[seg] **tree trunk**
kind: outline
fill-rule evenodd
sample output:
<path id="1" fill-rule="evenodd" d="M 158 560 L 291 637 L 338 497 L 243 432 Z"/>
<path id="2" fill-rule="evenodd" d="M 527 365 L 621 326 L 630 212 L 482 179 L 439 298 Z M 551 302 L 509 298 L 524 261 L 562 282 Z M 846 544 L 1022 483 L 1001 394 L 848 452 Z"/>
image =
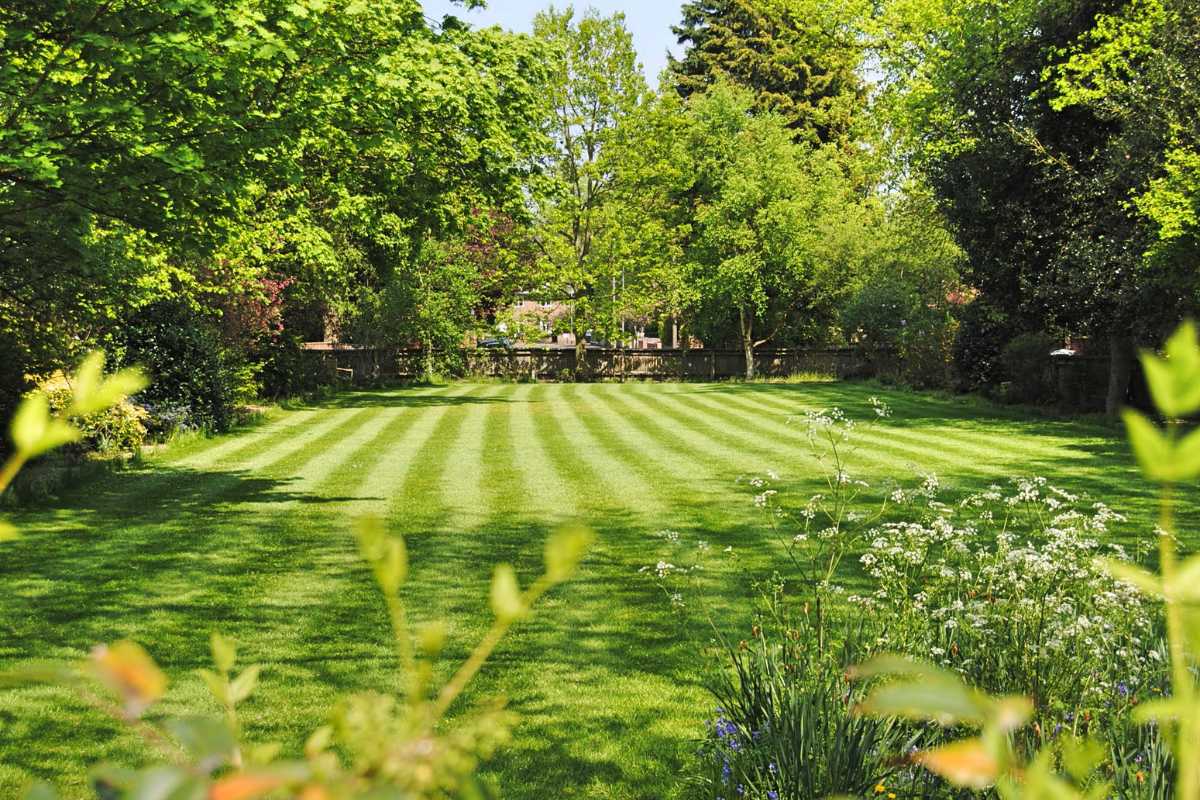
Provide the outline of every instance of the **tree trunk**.
<path id="1" fill-rule="evenodd" d="M 748 380 L 753 380 L 755 376 L 753 352 L 752 319 L 747 315 L 744 307 L 739 309 L 739 320 L 745 358 L 745 378 Z"/>
<path id="2" fill-rule="evenodd" d="M 586 340 L 581 332 L 574 332 L 575 338 L 575 379 L 578 380 L 586 376 L 587 372 L 586 356 L 587 354 Z"/>
<path id="3" fill-rule="evenodd" d="M 688 376 L 687 363 L 689 355 L 688 341 L 686 337 L 686 327 L 681 325 L 673 329 L 673 335 L 675 339 L 675 345 L 679 350 L 680 355 L 679 360 L 679 379 L 683 380 Z"/>
<path id="4" fill-rule="evenodd" d="M 1105 407 L 1107 416 L 1115 420 L 1127 398 L 1134 361 L 1134 344 L 1131 336 L 1127 333 L 1113 333 L 1110 339 L 1110 361 L 1109 380 Z"/>

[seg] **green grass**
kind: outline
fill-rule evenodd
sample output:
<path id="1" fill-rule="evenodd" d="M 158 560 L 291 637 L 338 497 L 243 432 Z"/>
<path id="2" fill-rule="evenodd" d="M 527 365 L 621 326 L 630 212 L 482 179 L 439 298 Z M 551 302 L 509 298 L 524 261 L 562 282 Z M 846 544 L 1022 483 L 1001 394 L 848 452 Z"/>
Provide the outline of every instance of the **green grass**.
<path id="1" fill-rule="evenodd" d="M 214 710 L 193 670 L 206 665 L 208 632 L 218 629 L 240 643 L 244 660 L 265 665 L 261 689 L 245 708 L 246 725 L 257 741 L 280 741 L 293 755 L 338 695 L 365 689 L 389 689 L 398 683 L 384 610 L 356 553 L 349 527 L 355 516 L 376 513 L 409 539 L 413 570 L 405 595 L 417 619 L 445 618 L 451 625 L 450 663 L 464 656 L 488 625 L 487 586 L 493 563 L 511 560 L 526 579 L 538 571 L 543 538 L 563 520 L 582 519 L 598 530 L 599 542 L 578 579 L 560 589 L 506 640 L 462 706 L 502 694 L 523 718 L 514 742 L 489 768 L 506 797 L 673 798 L 711 707 L 696 646 L 705 631 L 681 629 L 655 586 L 637 571 L 660 552 L 652 533 L 668 527 L 742 552 L 739 568 L 707 575 L 722 620 L 736 627 L 749 582 L 771 570 L 763 524 L 738 476 L 774 469 L 804 492 L 818 479 L 800 428 L 786 421 L 807 407 L 839 406 L 868 417 L 867 397 L 878 393 L 895 406 L 896 418 L 866 434 L 854 461 L 856 473 L 875 481 L 935 471 L 952 491 L 969 491 L 1010 475 L 1044 475 L 1065 488 L 1089 493 L 1132 516 L 1123 536 L 1153 519 L 1153 491 L 1133 471 L 1125 446 L 1106 428 L 1007 413 L 972 402 L 891 392 L 863 384 L 466 385 L 346 394 L 317 407 L 279 412 L 262 425 L 239 435 L 183 444 L 141 466 L 76 487 L 53 504 L 14 515 L 27 537 L 0 552 L 0 663 L 82 655 L 95 643 L 127 637 L 141 641 L 175 678 L 166 704 L 171 710 Z M 0 694 L 0 795 L 9 796 L 30 775 L 52 779 L 74 796 L 84 796 L 86 767 L 102 759 L 139 759 L 137 742 L 55 687 Z M 1189 501 L 1182 522 L 1195 531 L 1196 505 Z"/>

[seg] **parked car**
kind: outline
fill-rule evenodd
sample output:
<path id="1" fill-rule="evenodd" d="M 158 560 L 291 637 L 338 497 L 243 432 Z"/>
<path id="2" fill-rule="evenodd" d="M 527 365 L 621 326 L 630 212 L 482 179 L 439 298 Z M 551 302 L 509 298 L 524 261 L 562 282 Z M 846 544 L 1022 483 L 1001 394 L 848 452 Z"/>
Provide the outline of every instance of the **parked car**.
<path id="1" fill-rule="evenodd" d="M 477 347 L 481 348 L 498 349 L 512 349 L 513 345 L 511 339 L 501 337 L 489 338 L 478 342 Z"/>

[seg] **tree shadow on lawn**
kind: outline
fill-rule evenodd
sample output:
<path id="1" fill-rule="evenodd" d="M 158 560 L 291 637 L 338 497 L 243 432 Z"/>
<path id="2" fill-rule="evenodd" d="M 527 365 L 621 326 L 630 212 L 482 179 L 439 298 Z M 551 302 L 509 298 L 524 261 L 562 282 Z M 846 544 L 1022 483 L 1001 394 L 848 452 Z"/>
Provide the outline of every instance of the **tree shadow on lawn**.
<path id="1" fill-rule="evenodd" d="M 246 708 L 248 726 L 255 741 L 280 740 L 294 756 L 337 698 L 353 691 L 393 689 L 398 678 L 386 612 L 353 540 L 349 511 L 361 498 L 291 491 L 287 480 L 156 466 L 109 477 L 64 496 L 61 511 L 30 510 L 15 519 L 29 535 L 5 551 L 0 577 L 8 591 L 0 599 L 0 655 L 6 663 L 34 657 L 80 655 L 97 642 L 128 636 L 143 642 L 177 682 L 168 703 L 192 711 L 216 711 L 191 671 L 209 664 L 208 633 L 219 629 L 241 644 L 241 661 L 265 665 L 261 688 Z M 712 483 L 660 496 L 652 519 L 598 493 L 588 520 L 601 537 L 577 579 L 558 589 L 506 640 L 454 713 L 460 714 L 490 696 L 504 695 L 524 718 L 512 743 L 489 768 L 510 797 L 520 800 L 567 794 L 657 798 L 673 794 L 713 705 L 704 688 L 709 631 L 700 613 L 681 623 L 652 577 L 637 572 L 664 553 L 663 543 L 649 534 L 666 527 L 740 551 L 739 562 L 703 574 L 713 617 L 733 640 L 746 637 L 751 581 L 787 564 L 764 519 L 754 511 L 747 488 L 744 510 L 732 508 L 724 474 L 713 474 Z M 412 571 L 405 592 L 416 624 L 440 618 L 450 623 L 450 644 L 437 670 L 443 679 L 481 637 L 492 620 L 486 595 L 494 563 L 513 562 L 525 584 L 541 571 L 542 546 L 555 521 L 521 510 L 491 515 L 464 530 L 451 530 L 451 510 L 433 504 L 407 509 L 396 495 L 386 524 L 408 538 Z M 80 772 L 96 756 L 136 752 L 122 736 L 98 746 L 89 727 L 84 741 L 58 702 L 32 708 L 38 738 L 6 736 L 0 747 L 3 761 L 48 777 L 47 770 Z M 1147 514 L 1154 498 L 1127 463 L 1116 479 L 1108 441 L 1074 442 L 1062 433 L 1071 458 L 1027 461 L 1031 471 L 1076 477 L 1063 488 L 1085 489 L 1123 511 L 1119 498 L 1137 498 Z M 955 476 L 955 491 L 982 489 L 999 477 L 981 472 Z M 809 469 L 789 487 L 799 501 L 819 488 L 821 476 Z M 366 393 L 349 397 L 365 406 L 435 398 Z M 828 405 L 861 402 L 876 389 L 850 386 L 838 403 L 821 384 Z M 843 571 L 850 591 L 861 585 L 861 570 L 852 556 Z M 0 715 L 31 705 L 33 695 L 21 693 L 14 706 L 0 699 Z M 811 387 L 729 386 L 721 390 L 803 391 Z M 469 402 L 509 402 L 503 398 L 436 398 Z M 583 473 L 562 480 L 588 483 Z"/>
<path id="2" fill-rule="evenodd" d="M 295 492 L 287 488 L 295 480 L 261 477 L 242 471 L 209 471 L 159 466 L 150 471 L 126 470 L 66 492 L 55 504 L 59 509 L 27 508 L 12 517 L 24 538 L 5 545 L 0 575 L 6 590 L 0 600 L 5 634 L 0 638 L 0 656 L 6 659 L 36 658 L 50 652 L 85 651 L 92 645 L 142 628 L 145 615 L 185 613 L 202 601 L 206 617 L 218 617 L 232 611 L 240 588 L 262 565 L 274 562 L 287 538 L 286 526 L 260 527 L 251 537 L 242 533 L 248 519 L 242 504 L 289 505 L 302 517 L 306 506 L 339 504 L 363 499 Z"/>
<path id="3" fill-rule="evenodd" d="M 449 395 L 438 393 L 417 393 L 410 390 L 376 391 L 356 390 L 343 393 L 314 405 L 318 408 L 335 409 L 366 408 L 407 408 L 420 409 L 444 407 L 455 407 L 520 402 L 509 398 L 497 396 Z"/>
<path id="4" fill-rule="evenodd" d="M 9 590 L 1 601 L 3 661 L 80 656 L 96 643 L 129 636 L 145 644 L 177 683 L 168 703 L 191 712 L 215 710 L 190 672 L 209 663 L 208 632 L 219 629 L 241 644 L 242 662 L 265 665 L 261 689 L 246 709 L 255 741 L 279 739 L 294 756 L 308 733 L 324 722 L 333 701 L 351 691 L 392 689 L 399 683 L 386 613 L 337 500 L 286 493 L 286 482 L 224 473 L 207 478 L 229 483 L 214 506 L 198 472 L 185 477 L 172 470 L 156 488 L 156 503 L 139 505 L 133 475 L 70 498 L 71 509 L 57 533 L 34 531 L 7 554 L 0 571 Z M 656 556 L 646 544 L 644 521 L 617 510 L 592 521 L 602 538 L 577 578 L 559 590 L 505 641 L 456 714 L 491 695 L 507 695 L 526 719 L 512 748 L 493 767 L 512 797 L 541 797 L 564 787 L 620 782 L 634 787 L 657 775 L 645 792 L 620 796 L 661 796 L 690 749 L 695 698 L 702 696 L 697 652 L 682 639 L 662 592 L 636 569 Z M 396 513 L 389 523 L 408 535 L 413 572 L 405 590 L 416 623 L 442 618 L 450 622 L 452 641 L 438 670 L 444 679 L 491 624 L 486 595 L 494 562 L 512 561 L 526 583 L 541 570 L 543 542 L 553 526 L 540 518 L 505 514 L 464 532 L 447 531 L 437 513 L 418 520 Z M 63 712 L 64 690 L 47 707 L 31 707 L 38 739 L 8 737 L 0 747 L 5 763 L 51 779 L 63 769 L 77 778 L 96 757 L 135 759 L 140 750 L 123 736 L 81 739 L 77 720 Z M 728 523 L 727 508 L 690 509 L 697 527 Z M 238 509 L 239 502 L 312 501 L 280 511 Z M 0 715 L 30 705 L 28 693 L 21 692 L 0 704 Z M 726 533 L 743 538 L 754 533 L 726 525 Z M 721 585 L 732 604 L 741 591 Z M 58 753 L 49 759 L 46 742 Z"/>

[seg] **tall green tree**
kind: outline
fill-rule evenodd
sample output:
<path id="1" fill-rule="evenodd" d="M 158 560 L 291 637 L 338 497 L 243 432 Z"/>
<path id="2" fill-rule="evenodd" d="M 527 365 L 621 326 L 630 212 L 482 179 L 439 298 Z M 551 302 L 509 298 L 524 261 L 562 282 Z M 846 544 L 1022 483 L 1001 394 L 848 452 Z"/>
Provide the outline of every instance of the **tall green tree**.
<path id="1" fill-rule="evenodd" d="M 94 346 L 138 308 L 173 293 L 218 315 L 227 299 L 266 279 L 287 281 L 289 298 L 304 302 L 333 297 L 335 307 L 352 306 L 411 260 L 430 236 L 455 233 L 474 207 L 520 207 L 537 154 L 543 152 L 543 51 L 533 39 L 492 29 L 475 32 L 451 19 L 431 29 L 417 0 L 169 0 L 160 3 L 96 0 L 5 3 L 0 12 L 0 253 L 0 337 L 15 340 L 20 357 L 3 365 L 19 372 L 61 364 L 72 348 Z"/>
<path id="2" fill-rule="evenodd" d="M 858 262 L 864 207 L 833 146 L 816 147 L 795 142 L 785 119 L 772 111 L 755 113 L 755 97 L 750 91 L 722 81 L 682 103 L 667 96 L 649 104 L 622 129 L 620 152 L 642 154 L 625 162 L 618 185 L 635 238 L 653 244 L 658 265 L 648 264 L 640 273 L 639 289 L 657 297 L 665 313 L 686 317 L 687 326 L 712 347 L 732 335 L 745 354 L 747 377 L 754 377 L 754 349 L 768 343 L 796 343 L 823 338 L 836 319 L 836 311 Z"/>
<path id="3" fill-rule="evenodd" d="M 912 166 L 925 174 L 947 212 L 968 257 L 968 281 L 982 292 L 980 301 L 1004 311 L 1014 331 L 1056 328 L 1107 339 L 1112 353 L 1108 407 L 1113 412 L 1125 398 L 1136 339 L 1152 340 L 1181 313 L 1173 294 L 1144 265 L 1152 233 L 1130 200 L 1144 192 L 1156 169 L 1154 150 L 1128 137 L 1126 121 L 1092 106 L 1057 102 L 1055 76 L 1077 46 L 1108 17 L 1124 8 L 1127 0 L 1085 0 L 997 2 L 990 0 L 949 0 L 933 3 L 896 2 L 882 62 L 903 97 L 892 127 L 911 142 Z"/>
<path id="4" fill-rule="evenodd" d="M 1096 25 L 1072 47 L 1069 59 L 1052 74 L 1056 96 L 1052 103 L 1057 110 L 1085 106 L 1120 128 L 1116 144 L 1133 161 L 1149 170 L 1148 183 L 1137 186 L 1134 204 L 1150 228 L 1150 246 L 1141 269 L 1140 280 L 1153 283 L 1178 303 L 1172 310 L 1181 317 L 1200 307 L 1200 283 L 1195 279 L 1200 259 L 1200 17 L 1190 3 L 1179 0 L 1132 0 L 1116 14 L 1099 17 Z"/>
<path id="5" fill-rule="evenodd" d="M 547 89 L 552 110 L 546 123 L 557 147 L 549 163 L 553 183 L 541 209 L 543 252 L 553 268 L 553 290 L 567 294 L 573 307 L 570 322 L 580 364 L 585 353 L 585 331 L 610 327 L 615 315 L 606 309 L 615 303 L 613 259 L 596 246 L 605 222 L 604 208 L 610 197 L 613 180 L 612 164 L 600 158 L 621 119 L 635 109 L 647 89 L 623 15 L 603 17 L 592 9 L 579 16 L 569 5 L 563 12 L 552 7 L 534 18 L 534 35 L 553 49 L 554 61 Z"/>
<path id="6" fill-rule="evenodd" d="M 871 13 L 871 4 L 858 0 L 831 4 L 822 0 L 691 0 L 683 5 L 681 24 L 672 28 L 680 45 L 685 47 L 682 58 L 670 60 L 678 91 L 685 97 L 704 90 L 722 78 L 754 91 L 758 108 L 774 111 L 784 117 L 798 138 L 812 143 L 848 142 L 865 106 L 866 88 L 859 72 L 865 53 L 864 32 Z"/>

